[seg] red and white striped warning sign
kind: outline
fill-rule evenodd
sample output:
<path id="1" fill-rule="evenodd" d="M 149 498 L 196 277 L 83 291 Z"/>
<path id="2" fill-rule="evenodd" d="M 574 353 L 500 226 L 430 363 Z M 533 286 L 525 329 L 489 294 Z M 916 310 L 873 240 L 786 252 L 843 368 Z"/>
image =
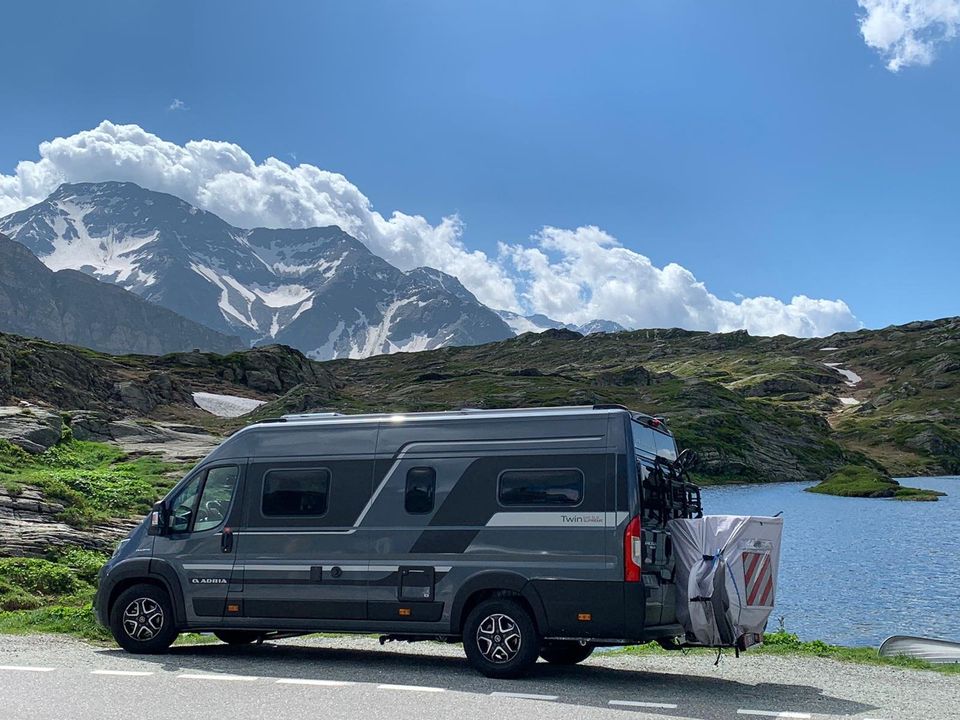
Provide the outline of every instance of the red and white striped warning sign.
<path id="1" fill-rule="evenodd" d="M 773 578 L 770 554 L 766 552 L 758 552 L 748 551 L 742 553 L 746 597 L 748 606 L 768 606 L 768 601 L 772 603 L 773 595 Z"/>

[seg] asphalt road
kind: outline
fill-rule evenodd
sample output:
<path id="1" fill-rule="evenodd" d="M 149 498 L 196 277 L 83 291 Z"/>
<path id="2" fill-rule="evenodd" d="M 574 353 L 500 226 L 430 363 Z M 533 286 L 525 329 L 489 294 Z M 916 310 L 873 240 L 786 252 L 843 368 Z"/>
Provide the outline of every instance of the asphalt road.
<path id="1" fill-rule="evenodd" d="M 178 646 L 163 656 L 137 656 L 59 636 L 0 636 L 0 720 L 99 720 L 141 718 L 189 720 L 193 718 L 295 720 L 344 718 L 436 720 L 482 718 L 634 718 L 638 720 L 677 718 L 712 720 L 758 717 L 946 720 L 960 718 L 960 678 L 929 672 L 849 664 L 819 659 L 758 656 L 728 657 L 717 667 L 705 656 L 636 657 L 597 654 L 583 665 L 565 669 L 540 663 L 531 677 L 516 681 L 492 681 L 477 674 L 466 664 L 459 647 L 427 643 L 380 647 L 376 640 L 365 638 L 303 638 L 235 649 L 221 644 Z"/>

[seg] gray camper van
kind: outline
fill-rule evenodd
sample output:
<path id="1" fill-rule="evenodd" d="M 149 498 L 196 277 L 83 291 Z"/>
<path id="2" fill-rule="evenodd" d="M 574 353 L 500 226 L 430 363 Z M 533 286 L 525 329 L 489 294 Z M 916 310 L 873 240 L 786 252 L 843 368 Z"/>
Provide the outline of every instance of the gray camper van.
<path id="1" fill-rule="evenodd" d="M 444 639 L 463 643 L 469 662 L 489 677 L 515 677 L 540 658 L 567 665 L 584 660 L 596 646 L 668 641 L 685 633 L 677 622 L 669 519 L 701 516 L 699 488 L 685 481 L 684 462 L 664 421 L 617 405 L 549 408 L 370 415 L 307 414 L 256 423 L 238 431 L 201 461 L 121 544 L 102 571 L 95 605 L 98 619 L 127 651 L 142 653 L 163 652 L 181 631 L 208 631 L 230 644 L 319 631 L 381 633 L 384 640 Z"/>

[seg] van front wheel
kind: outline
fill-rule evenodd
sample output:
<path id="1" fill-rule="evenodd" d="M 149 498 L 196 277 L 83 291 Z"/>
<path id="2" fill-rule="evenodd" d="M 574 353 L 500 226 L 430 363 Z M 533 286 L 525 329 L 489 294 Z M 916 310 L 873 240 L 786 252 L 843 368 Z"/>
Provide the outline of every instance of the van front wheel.
<path id="1" fill-rule="evenodd" d="M 540 657 L 548 663 L 560 665 L 573 665 L 581 662 L 589 657 L 592 653 L 594 648 L 591 644 L 583 645 L 578 642 L 570 641 L 555 641 L 544 646 L 540 651 Z"/>
<path id="2" fill-rule="evenodd" d="M 466 655 L 472 666 L 489 678 L 515 678 L 524 674 L 536 663 L 540 642 L 533 620 L 525 608 L 513 600 L 497 598 L 483 601 L 469 613 L 463 628 L 463 642 Z"/>
<path id="3" fill-rule="evenodd" d="M 174 622 L 172 605 L 167 594 L 163 589 L 151 584 L 140 584 L 131 587 L 121 593 L 111 608 L 110 617 L 110 628 L 115 639 L 121 647 L 131 653 L 146 654 L 162 653 L 168 649 L 178 635 Z"/>

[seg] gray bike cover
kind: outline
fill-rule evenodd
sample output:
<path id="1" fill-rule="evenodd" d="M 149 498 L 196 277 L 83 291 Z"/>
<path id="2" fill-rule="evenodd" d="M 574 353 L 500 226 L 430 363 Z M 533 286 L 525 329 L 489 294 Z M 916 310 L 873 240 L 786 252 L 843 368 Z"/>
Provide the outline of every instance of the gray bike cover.
<path id="1" fill-rule="evenodd" d="M 748 633 L 762 634 L 775 604 L 783 522 L 781 517 L 743 516 L 707 516 L 696 519 L 676 519 L 668 522 L 673 536 L 677 591 L 677 616 L 692 643 L 715 647 L 734 646 L 742 636 Z"/>

